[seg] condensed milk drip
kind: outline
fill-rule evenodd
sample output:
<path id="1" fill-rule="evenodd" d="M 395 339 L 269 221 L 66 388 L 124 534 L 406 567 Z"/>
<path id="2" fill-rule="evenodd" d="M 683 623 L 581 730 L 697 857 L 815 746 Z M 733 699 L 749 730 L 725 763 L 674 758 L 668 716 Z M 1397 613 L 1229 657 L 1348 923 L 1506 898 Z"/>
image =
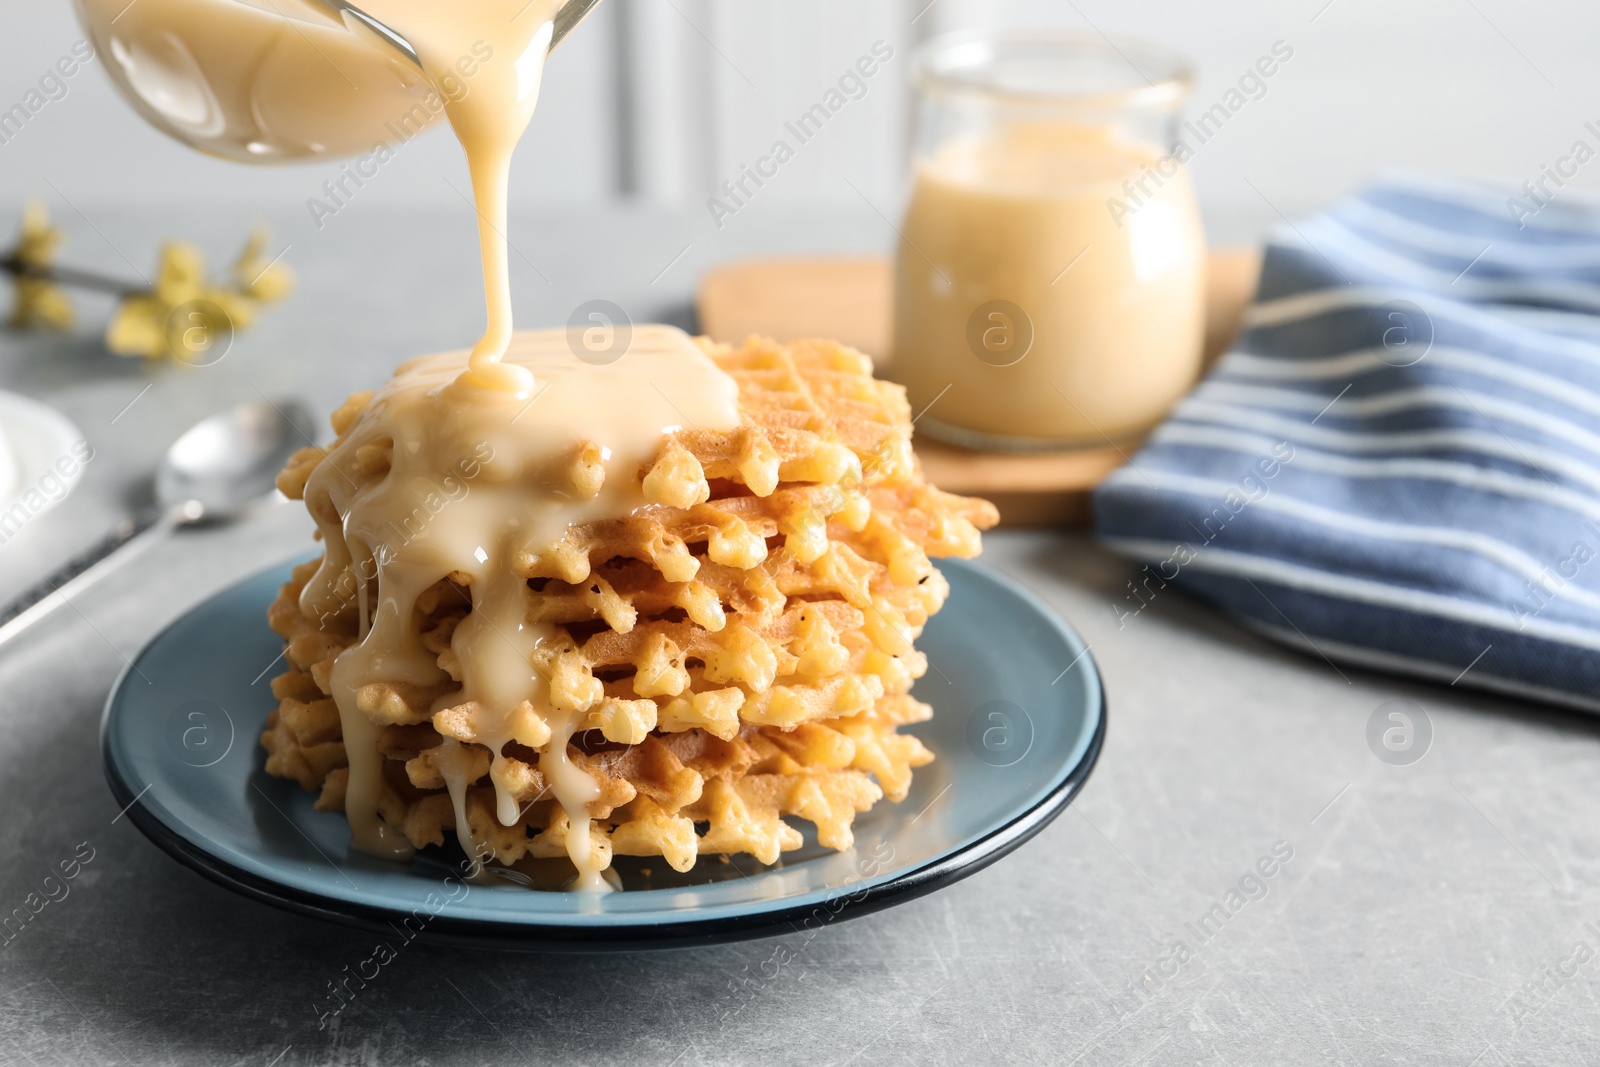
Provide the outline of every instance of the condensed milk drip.
<path id="1" fill-rule="evenodd" d="M 486 42 L 494 52 L 463 95 L 444 94 L 447 116 L 466 154 L 476 200 L 488 318 L 486 331 L 472 352 L 469 380 L 482 388 L 529 395 L 534 383 L 517 365 L 501 362 L 513 331 L 507 238 L 508 190 L 512 155 L 535 112 L 556 17 L 566 0 L 475 0 L 469 4 L 442 3 L 437 0 L 362 0 L 361 8 L 401 34 L 413 46 L 428 77 L 439 87 L 456 77 L 456 63 L 473 53 L 474 45 Z"/>
<path id="2" fill-rule="evenodd" d="M 552 701 L 550 681 L 538 667 L 568 640 L 554 624 L 537 619 L 537 599 L 517 560 L 548 553 L 574 524 L 627 517 L 646 506 L 642 478 L 666 435 L 683 428 L 726 431 L 740 425 L 737 385 L 679 329 L 637 327 L 627 357 L 606 367 L 582 362 L 569 351 L 565 330 L 514 334 L 503 363 L 534 382 L 532 397 L 479 388 L 462 375 L 470 363 L 465 352 L 410 361 L 374 396 L 342 441 L 312 473 L 305 494 L 327 549 L 322 564 L 302 594 L 301 609 L 313 618 L 344 609 L 350 575 L 357 579 L 361 640 L 336 659 L 331 678 L 350 766 L 345 804 L 355 848 L 400 859 L 412 851 L 401 833 L 378 816 L 382 782 L 376 728 L 357 704 L 366 685 L 407 683 L 426 688 L 454 683 L 420 640 L 417 598 L 448 576 L 467 579 L 472 610 L 454 631 L 450 649 L 459 664 L 459 686 L 437 700 L 431 712 L 472 704 L 475 732 L 491 753 L 497 818 L 513 826 L 522 812 L 500 779 L 506 745 L 520 743 L 539 752 L 538 765 L 568 819 L 567 850 L 579 873 L 578 888 L 606 889 L 591 844 L 589 806 L 600 794 L 597 782 L 569 760 L 568 742 L 580 727 L 578 714 Z M 480 855 L 464 816 L 469 752 L 449 738 L 433 755 L 455 805 L 458 837 L 470 857 Z M 376 481 L 359 473 L 387 451 L 390 470 Z"/>

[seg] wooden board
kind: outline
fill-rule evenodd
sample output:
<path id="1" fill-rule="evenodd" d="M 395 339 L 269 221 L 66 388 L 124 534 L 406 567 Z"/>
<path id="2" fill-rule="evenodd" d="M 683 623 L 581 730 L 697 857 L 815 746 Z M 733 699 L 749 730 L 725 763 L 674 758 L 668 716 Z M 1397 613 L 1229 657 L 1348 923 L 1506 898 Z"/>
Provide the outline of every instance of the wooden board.
<path id="1" fill-rule="evenodd" d="M 793 258 L 740 261 L 712 271 L 702 281 L 697 304 L 701 331 L 717 340 L 736 344 L 753 333 L 785 341 L 803 337 L 830 337 L 867 353 L 882 367 L 892 340 L 892 263 L 880 258 Z M 931 480 L 948 491 L 988 497 L 999 506 L 1006 526 L 1080 525 L 1088 521 L 1088 494 L 1102 479 L 1125 462 L 1132 449 L 1102 449 L 1028 455 L 971 452 L 923 437 L 915 445 Z M 1260 273 L 1260 253 L 1250 248 L 1213 251 L 1208 279 L 1206 366 L 1219 356 L 1237 334 Z"/>

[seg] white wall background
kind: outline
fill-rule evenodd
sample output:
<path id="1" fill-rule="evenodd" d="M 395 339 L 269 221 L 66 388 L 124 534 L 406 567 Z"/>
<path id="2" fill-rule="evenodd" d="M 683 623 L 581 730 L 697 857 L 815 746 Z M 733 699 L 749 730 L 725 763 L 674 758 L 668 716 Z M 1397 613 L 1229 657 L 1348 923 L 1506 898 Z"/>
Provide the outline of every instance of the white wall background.
<path id="1" fill-rule="evenodd" d="M 875 39 L 890 41 L 899 52 L 865 100 L 852 106 L 761 194 L 770 203 L 860 203 L 862 193 L 892 213 L 902 190 L 909 46 L 934 32 L 975 25 L 1046 25 L 1147 37 L 1192 55 L 1202 72 L 1194 103 L 1203 109 L 1278 39 L 1294 47 L 1295 57 L 1195 160 L 1193 167 L 1214 234 L 1226 240 L 1249 236 L 1282 212 L 1302 212 L 1348 191 L 1375 172 L 1398 167 L 1524 180 L 1567 151 L 1587 120 L 1600 120 L 1599 5 L 1585 0 L 932 0 L 610 0 L 554 59 L 544 105 L 517 162 L 515 206 L 598 204 L 626 197 L 664 205 L 702 205 L 711 188 L 766 149 L 786 119 L 806 109 Z M 7 212 L 32 193 L 63 197 L 84 208 L 151 202 L 272 213 L 300 208 L 334 169 L 331 164 L 255 169 L 198 157 L 141 124 L 93 68 L 0 151 L 0 204 Z M 0 111 L 21 99 L 40 74 L 81 36 L 68 0 L 0 0 Z M 462 169 L 449 134 L 437 133 L 405 151 L 363 194 L 358 209 L 455 207 Z M 1600 191 L 1600 162 L 1568 189 Z"/>

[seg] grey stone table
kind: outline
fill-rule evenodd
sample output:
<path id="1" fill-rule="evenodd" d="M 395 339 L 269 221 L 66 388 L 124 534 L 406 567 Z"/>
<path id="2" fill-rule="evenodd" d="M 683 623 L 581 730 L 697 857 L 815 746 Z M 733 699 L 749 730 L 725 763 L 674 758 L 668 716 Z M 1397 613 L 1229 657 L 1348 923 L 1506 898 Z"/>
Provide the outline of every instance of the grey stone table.
<path id="1" fill-rule="evenodd" d="M 18 906 L 60 862 L 92 854 L 69 890 L 0 949 L 0 1064 L 808 1063 L 1311 1064 L 1592 1064 L 1600 1060 L 1600 731 L 1591 719 L 1341 668 L 1261 643 L 1172 590 L 1121 626 L 1111 610 L 1132 570 L 1078 534 L 1002 533 L 988 539 L 987 563 L 1028 585 L 1086 635 L 1107 679 L 1112 711 L 1106 751 L 1082 798 L 1030 845 L 972 879 L 902 907 L 798 937 L 696 950 L 594 957 L 514 956 L 409 947 L 333 1025 L 319 1031 L 313 1001 L 343 967 L 368 955 L 371 936 L 281 913 L 224 891 L 165 857 L 119 815 L 102 779 L 95 729 L 114 675 L 152 631 L 217 589 L 307 547 L 310 524 L 285 506 L 239 527 L 179 535 L 0 655 L 0 912 Z M 279 228 L 303 287 L 211 368 L 151 367 L 107 357 L 90 338 L 0 341 L 0 385 L 52 401 L 75 419 L 98 452 L 79 491 L 0 549 L 0 585 L 8 589 L 96 536 L 131 504 L 165 443 L 195 418 L 239 399 L 300 395 L 324 416 L 349 391 L 374 385 L 399 358 L 468 341 L 480 318 L 469 219 L 350 215 L 318 232 L 292 217 Z M 518 306 L 524 325 L 559 325 L 585 299 L 614 299 L 638 318 L 682 318 L 695 275 L 710 262 L 749 251 L 881 247 L 887 226 L 866 212 L 860 218 L 753 218 L 718 234 L 700 217 L 609 214 L 519 221 Z M 188 231 L 219 255 L 248 219 L 69 213 L 76 261 L 126 273 L 167 233 Z M 1431 751 L 1409 767 L 1379 761 L 1365 739 L 1372 711 L 1394 698 L 1415 701 L 1432 721 Z"/>

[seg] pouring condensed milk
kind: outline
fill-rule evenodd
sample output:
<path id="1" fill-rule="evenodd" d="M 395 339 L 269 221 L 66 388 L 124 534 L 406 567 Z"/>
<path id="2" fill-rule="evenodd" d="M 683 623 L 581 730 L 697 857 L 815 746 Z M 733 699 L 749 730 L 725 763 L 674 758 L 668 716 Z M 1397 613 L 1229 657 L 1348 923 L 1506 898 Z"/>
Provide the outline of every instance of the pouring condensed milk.
<path id="1" fill-rule="evenodd" d="M 911 693 L 928 664 L 913 642 L 951 591 L 931 558 L 976 555 L 999 514 L 989 502 L 941 492 L 926 482 L 911 450 L 912 418 L 901 389 L 874 379 L 869 358 L 830 341 L 714 345 L 667 326 L 635 326 L 622 359 L 580 350 L 565 330 L 512 333 L 505 233 L 508 162 L 536 106 L 546 52 L 597 0 L 362 0 L 359 14 L 342 0 L 319 0 L 361 26 L 324 22 L 326 55 L 308 21 L 237 21 L 246 0 L 210 0 L 231 13 L 204 25 L 204 0 L 139 0 L 145 22 L 79 0 L 99 44 L 120 65 L 123 89 L 158 96 L 139 105 L 183 140 L 250 160 L 324 154 L 357 144 L 373 110 L 307 118 L 291 82 L 254 79 L 264 55 L 287 67 L 371 47 L 388 93 L 431 92 L 465 148 L 477 198 L 489 324 L 474 348 L 406 362 L 380 390 L 355 394 L 333 414 L 334 445 L 300 449 L 277 478 L 280 491 L 307 504 L 324 552 L 293 570 L 266 615 L 286 645 L 260 738 L 267 773 L 319 793 L 316 810 L 345 814 L 353 849 L 398 861 L 455 836 L 473 877 L 532 882 L 525 859 L 545 884 L 595 892 L 621 886 L 611 858 L 657 856 L 683 874 L 703 855 L 747 854 L 768 865 L 807 843 L 790 818 L 811 822 L 820 847 L 852 849 L 852 821 L 880 800 L 905 801 L 914 772 L 936 756 L 903 728 L 934 714 Z M 184 65 L 198 47 L 237 61 Z M 218 26 L 261 31 L 255 41 L 215 35 Z M 386 67 L 394 51 L 421 74 Z M 342 133 L 317 142 L 308 133 L 319 124 Z"/>
<path id="2" fill-rule="evenodd" d="M 1204 237 L 1188 173 L 1168 153 L 1190 77 L 1180 61 L 1147 48 L 1062 35 L 978 34 L 946 38 L 929 44 L 919 60 L 920 140 L 913 192 L 898 257 L 892 375 L 907 387 L 922 430 L 961 446 L 1010 452 L 1095 446 L 1136 437 L 1159 421 L 1193 383 L 1200 370 L 1203 336 Z"/>
<path id="3" fill-rule="evenodd" d="M 340 16 L 335 4 L 304 0 L 78 0 L 81 13 L 116 82 L 139 111 L 160 128 L 204 151 L 247 162 L 274 162 L 363 151 L 397 123 L 422 129 L 437 116 L 423 101 L 440 103 L 467 156 L 477 204 L 489 322 L 464 380 L 475 386 L 526 395 L 534 384 L 525 369 L 500 362 L 513 333 L 506 228 L 510 159 L 536 108 L 546 59 L 564 12 L 587 12 L 593 0 L 481 0 L 459 5 L 427 0 L 363 0 L 360 10 L 369 20 Z M 374 22 L 397 35 L 409 53 L 372 28 Z"/>
<path id="4" fill-rule="evenodd" d="M 595 0 L 362 0 L 361 11 L 401 38 L 409 53 L 361 20 L 345 22 L 315 0 L 266 0 L 271 11 L 242 0 L 78 0 L 81 13 L 126 95 L 157 126 L 204 151 L 252 162 L 344 154 L 367 148 L 379 122 L 413 113 L 419 100 L 436 93 L 468 159 L 478 215 L 488 322 L 472 351 L 411 361 L 373 398 L 355 431 L 319 465 L 305 488 L 329 550 L 300 598 L 308 618 L 343 609 L 352 579 L 361 640 L 338 657 L 329 676 L 349 768 L 343 801 L 356 849 L 384 857 L 407 858 L 413 847 L 379 812 L 383 787 L 377 731 L 364 705 L 373 682 L 437 683 L 444 671 L 408 630 L 418 598 L 448 578 L 469 583 L 473 604 L 454 647 L 463 699 L 478 733 L 495 753 L 512 743 L 530 747 L 570 823 L 566 846 L 580 889 L 607 890 L 590 838 L 588 809 L 600 786 L 566 757 L 579 717 L 551 700 L 552 683 L 535 664 L 555 627 L 539 620 L 516 556 L 551 550 L 571 526 L 600 516 L 627 516 L 646 501 L 634 474 L 652 457 L 665 436 L 688 425 L 711 431 L 739 426 L 738 385 L 679 330 L 647 326 L 634 331 L 631 362 L 601 367 L 575 359 L 563 331 L 513 335 L 506 229 L 510 159 L 536 108 L 547 53 Z M 480 858 L 463 806 L 471 761 L 454 741 L 433 757 L 456 805 L 456 834 L 469 857 Z M 418 535 L 409 532 L 420 485 L 443 485 L 469 471 L 484 477 Z M 510 827 L 520 814 L 497 776 L 503 758 L 497 756 L 489 772 L 499 796 L 497 819 Z M 346 473 L 380 457 L 394 475 L 361 489 Z M 450 90 L 467 75 L 472 63 L 470 90 Z"/>
<path id="5" fill-rule="evenodd" d="M 363 0 L 364 9 L 403 35 L 412 44 L 424 72 L 437 87 L 456 75 L 457 58 L 470 55 L 476 42 L 488 40 L 496 56 L 483 66 L 470 92 L 446 100 L 446 115 L 467 156 L 476 201 L 488 316 L 486 331 L 475 347 L 462 384 L 528 397 L 536 384 L 532 373 L 520 365 L 502 362 L 513 335 L 507 230 L 509 176 L 512 156 L 537 107 L 546 57 L 553 43 L 556 19 L 567 0 L 481 0 L 470 6 L 439 3 L 435 0 Z"/>

